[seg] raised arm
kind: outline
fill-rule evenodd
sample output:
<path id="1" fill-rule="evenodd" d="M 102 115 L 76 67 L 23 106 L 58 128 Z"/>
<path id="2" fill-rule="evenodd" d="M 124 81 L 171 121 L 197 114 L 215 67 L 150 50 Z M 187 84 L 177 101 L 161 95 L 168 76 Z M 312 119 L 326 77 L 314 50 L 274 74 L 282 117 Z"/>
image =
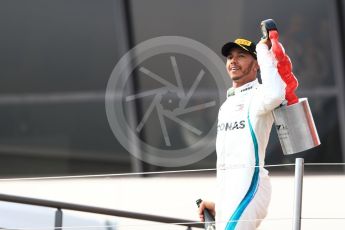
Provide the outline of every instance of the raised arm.
<path id="1" fill-rule="evenodd" d="M 269 48 L 269 43 L 265 40 L 263 40 L 258 43 L 256 47 L 258 64 L 259 64 L 260 68 L 262 83 L 258 91 L 258 95 L 253 99 L 253 106 L 255 106 L 259 114 L 261 114 L 269 112 L 280 105 L 285 99 L 285 89 L 286 85 L 279 75 L 276 65 L 276 61 L 272 52 Z"/>

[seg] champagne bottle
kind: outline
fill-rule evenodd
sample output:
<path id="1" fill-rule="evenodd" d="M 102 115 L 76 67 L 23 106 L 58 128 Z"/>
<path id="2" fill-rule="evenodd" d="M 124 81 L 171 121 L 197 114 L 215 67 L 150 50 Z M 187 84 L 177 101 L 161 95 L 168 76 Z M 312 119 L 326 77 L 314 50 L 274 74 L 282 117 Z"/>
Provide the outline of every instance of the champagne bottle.
<path id="1" fill-rule="evenodd" d="M 204 222 L 205 230 L 213 230 L 217 229 L 215 227 L 215 221 L 214 217 L 206 207 L 203 212 L 204 216 Z M 199 207 L 201 202 L 203 201 L 200 199 L 199 198 L 196 202 L 197 206 Z"/>

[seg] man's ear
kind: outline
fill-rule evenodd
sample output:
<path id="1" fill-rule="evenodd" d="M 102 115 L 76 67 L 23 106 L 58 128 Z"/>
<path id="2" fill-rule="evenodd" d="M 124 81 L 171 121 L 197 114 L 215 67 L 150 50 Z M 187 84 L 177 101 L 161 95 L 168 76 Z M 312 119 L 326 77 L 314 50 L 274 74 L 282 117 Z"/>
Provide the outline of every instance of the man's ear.
<path id="1" fill-rule="evenodd" d="M 260 68 L 257 62 L 255 66 L 254 65 L 254 69 L 257 73 L 260 69 Z"/>

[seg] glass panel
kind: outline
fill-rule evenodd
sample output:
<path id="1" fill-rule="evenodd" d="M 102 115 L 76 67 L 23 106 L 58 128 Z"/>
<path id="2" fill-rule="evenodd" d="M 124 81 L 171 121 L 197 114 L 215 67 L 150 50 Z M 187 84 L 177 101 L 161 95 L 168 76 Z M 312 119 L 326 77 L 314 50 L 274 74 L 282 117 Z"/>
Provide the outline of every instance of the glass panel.
<path id="1" fill-rule="evenodd" d="M 124 20 L 124 12 L 121 1 L 62 1 L 48 2 L 41 0 L 34 0 L 29 2 L 1 1 L 0 14 L 2 33 L 0 40 L 1 79 L 0 90 L 0 125 L 1 129 L 0 152 L 2 159 L 0 166 L 0 175 L 18 175 L 80 173 L 117 172 L 130 171 L 132 157 L 128 152 L 117 140 L 109 126 L 105 110 L 104 101 L 106 87 L 113 68 L 127 50 L 126 26 Z M 276 3 L 272 0 L 262 2 L 221 0 L 216 3 L 208 1 L 186 1 L 132 0 L 131 6 L 134 40 L 136 45 L 150 38 L 169 35 L 187 37 L 202 43 L 220 56 L 220 48 L 225 42 L 241 36 L 256 40 L 260 39 L 259 22 L 269 16 L 275 19 L 279 27 L 282 41 L 293 62 L 295 73 L 300 82 L 300 89 L 313 89 L 325 86 L 334 87 L 333 63 L 330 46 L 332 39 L 330 32 L 329 5 L 335 2 L 293 1 Z M 157 114 L 148 121 L 147 126 L 142 129 L 140 139 L 164 150 L 171 149 L 175 150 L 198 143 L 196 133 L 202 133 L 201 138 L 216 121 L 218 109 L 221 103 L 220 95 L 225 95 L 225 89 L 220 90 L 216 85 L 217 78 L 211 76 L 205 67 L 205 72 L 198 91 L 191 98 L 189 107 L 215 101 L 213 106 L 202 111 L 183 115 L 180 119 L 188 121 L 189 126 L 185 123 L 167 120 L 170 141 L 174 146 L 167 147 L 167 135 L 163 133 Z M 311 161 L 341 161 L 340 155 L 338 121 L 335 99 L 310 97 L 310 102 L 323 146 L 311 151 L 317 151 L 305 156 Z M 185 88 L 190 89 L 200 71 L 198 60 L 193 60 L 176 51 L 176 62 L 181 67 L 182 79 Z M 175 84 L 170 54 L 160 54 L 155 59 L 147 60 L 145 66 Z M 160 86 L 159 85 L 137 69 L 134 78 L 138 93 Z M 279 142 L 273 137 L 268 149 L 267 163 L 281 162 Z M 215 166 L 216 157 L 213 153 L 193 164 L 186 164 L 185 168 L 210 168 Z M 162 102 L 171 109 L 179 103 L 180 95 L 167 94 Z M 134 105 L 139 111 L 138 124 L 151 102 L 147 98 Z M 202 142 L 214 145 L 215 134 Z"/>
<path id="2" fill-rule="evenodd" d="M 126 50 L 125 35 L 122 14 L 117 13 L 123 11 L 121 1 L 50 1 L 33 0 L 29 2 L 5 1 L 0 2 L 0 25 L 2 32 L 0 39 L 0 58 L 2 65 L 0 69 L 1 80 L 0 89 L 0 156 L 0 176 L 23 176 L 61 174 L 85 174 L 105 172 L 121 172 L 130 170 L 130 156 L 118 142 L 111 131 L 106 117 L 104 101 L 107 82 L 116 63 Z"/>

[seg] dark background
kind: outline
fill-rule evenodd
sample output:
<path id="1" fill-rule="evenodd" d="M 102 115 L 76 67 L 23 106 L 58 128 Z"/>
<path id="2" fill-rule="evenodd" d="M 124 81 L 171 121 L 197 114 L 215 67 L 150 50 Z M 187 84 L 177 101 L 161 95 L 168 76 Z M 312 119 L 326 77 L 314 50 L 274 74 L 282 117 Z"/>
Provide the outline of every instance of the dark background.
<path id="1" fill-rule="evenodd" d="M 153 0 L 57 0 L 53 1 L 37 0 L 1 0 L 0 8 L 0 177 L 39 176 L 111 173 L 139 171 L 169 170 L 173 169 L 154 166 L 133 158 L 115 138 L 109 126 L 105 110 L 105 92 L 108 80 L 116 64 L 128 50 L 143 41 L 160 36 L 182 36 L 201 42 L 220 56 L 220 49 L 223 44 L 238 37 L 245 37 L 256 41 L 260 39 L 259 22 L 268 18 L 274 18 L 279 27 L 282 42 L 293 62 L 294 72 L 301 84 L 297 92 L 299 97 L 308 97 L 322 144 L 320 147 L 292 156 L 284 156 L 274 130 L 267 151 L 266 164 L 276 164 L 293 162 L 296 156 L 303 156 L 307 162 L 345 162 L 345 131 L 344 57 L 345 31 L 343 14 L 345 9 L 341 0 L 323 1 L 279 1 L 267 0 L 256 2 L 250 1 L 221 0 L 217 1 L 195 0 L 186 1 L 182 0 L 167 1 Z M 215 168 L 216 157 L 215 153 L 198 162 L 178 169 Z M 152 120 L 152 126 L 144 128 L 141 139 L 152 141 L 152 134 L 159 125 L 158 120 Z M 152 84 L 145 77 L 133 78 L 134 89 L 139 92 Z M 197 116 L 208 128 L 217 110 L 208 110 Z M 340 169 L 333 166 L 307 170 L 337 173 Z M 215 87 L 205 87 L 206 94 L 211 98 L 218 94 Z M 138 102 L 136 110 L 138 116 L 143 115 L 145 103 Z M 183 140 L 189 136 L 180 136 L 176 130 L 175 137 Z M 158 69 L 162 67 L 161 60 L 157 60 L 156 65 Z M 291 170 L 286 168 L 272 170 L 282 172 Z M 186 77 L 185 81 L 190 85 L 191 80 Z"/>

